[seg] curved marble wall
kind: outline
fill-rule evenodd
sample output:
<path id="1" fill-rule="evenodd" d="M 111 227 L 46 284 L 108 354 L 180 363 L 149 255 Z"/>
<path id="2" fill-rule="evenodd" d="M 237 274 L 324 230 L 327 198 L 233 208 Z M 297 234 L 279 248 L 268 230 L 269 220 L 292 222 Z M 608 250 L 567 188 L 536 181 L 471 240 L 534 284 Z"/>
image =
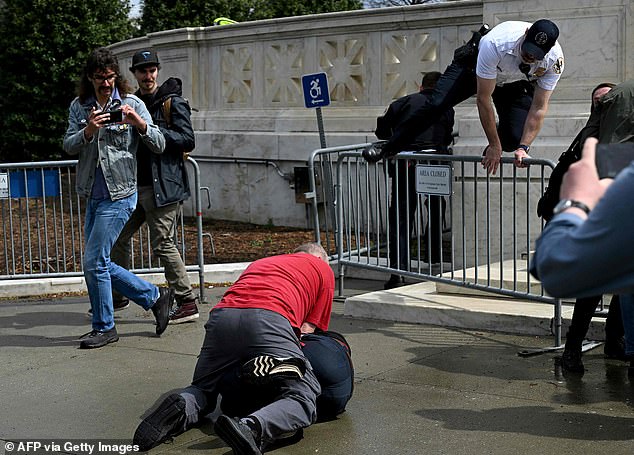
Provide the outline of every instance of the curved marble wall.
<path id="1" fill-rule="evenodd" d="M 563 0 L 553 1 L 486 0 L 482 1 L 462 0 L 438 4 L 336 13 L 244 23 L 229 26 L 188 28 L 160 32 L 112 45 L 123 66 L 128 68 L 133 52 L 149 45 L 158 51 L 162 66 L 162 77 L 177 76 L 183 80 L 185 94 L 193 108 L 197 145 L 194 155 L 201 165 L 203 184 L 211 188 L 212 208 L 204 216 L 279 225 L 305 226 L 307 222 L 305 206 L 296 202 L 290 176 L 295 166 L 303 166 L 311 151 L 320 147 L 315 111 L 304 107 L 301 80 L 303 73 L 327 72 L 332 104 L 322 110 L 327 144 L 331 146 L 372 141 L 375 119 L 392 99 L 417 90 L 422 74 L 434 70 L 442 71 L 451 61 L 453 50 L 485 21 L 492 25 L 505 20 L 533 20 L 547 16 L 559 24 L 566 61 L 565 73 L 554 95 L 549 115 L 534 151 L 545 157 L 555 158 L 587 117 L 589 90 L 600 81 L 622 81 L 634 75 L 634 58 L 625 51 L 633 49 L 632 8 L 630 0 Z M 458 109 L 456 154 L 480 153 L 484 139 L 472 101 L 466 101 Z"/>

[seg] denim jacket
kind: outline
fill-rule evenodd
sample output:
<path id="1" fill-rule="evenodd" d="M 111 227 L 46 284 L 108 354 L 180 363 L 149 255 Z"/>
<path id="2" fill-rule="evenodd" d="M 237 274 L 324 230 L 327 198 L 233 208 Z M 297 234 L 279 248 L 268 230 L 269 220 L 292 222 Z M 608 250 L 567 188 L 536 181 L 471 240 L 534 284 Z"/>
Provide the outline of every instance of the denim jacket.
<path id="1" fill-rule="evenodd" d="M 94 181 L 98 158 L 112 200 L 118 200 L 136 193 L 137 166 L 136 153 L 140 140 L 154 153 L 162 153 L 165 147 L 165 139 L 159 128 L 153 124 L 150 114 L 142 101 L 134 95 L 129 94 L 122 100 L 122 104 L 129 104 L 147 122 L 147 131 L 145 135 L 141 135 L 136 128 L 129 124 L 115 124 L 100 128 L 90 142 L 85 139 L 84 132 L 90 112 L 95 102 L 88 101 L 82 104 L 77 97 L 72 102 L 69 109 L 69 125 L 64 138 L 64 150 L 70 155 L 79 155 L 79 161 L 77 166 L 76 187 L 78 195 L 86 198 L 90 197 Z"/>

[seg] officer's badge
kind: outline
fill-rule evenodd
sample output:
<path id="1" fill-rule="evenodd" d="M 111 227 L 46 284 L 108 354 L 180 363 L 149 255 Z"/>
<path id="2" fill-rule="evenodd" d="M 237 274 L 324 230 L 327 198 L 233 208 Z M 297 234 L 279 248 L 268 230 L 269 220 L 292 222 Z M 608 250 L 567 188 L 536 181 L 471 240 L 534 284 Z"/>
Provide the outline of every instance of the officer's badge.
<path id="1" fill-rule="evenodd" d="M 564 66 L 564 61 L 563 57 L 561 57 L 557 59 L 553 66 L 553 70 L 556 74 L 560 74 L 563 72 Z"/>
<path id="2" fill-rule="evenodd" d="M 540 77 L 544 75 L 546 71 L 546 68 L 540 67 L 539 67 L 534 71 L 533 75 L 536 77 Z"/>

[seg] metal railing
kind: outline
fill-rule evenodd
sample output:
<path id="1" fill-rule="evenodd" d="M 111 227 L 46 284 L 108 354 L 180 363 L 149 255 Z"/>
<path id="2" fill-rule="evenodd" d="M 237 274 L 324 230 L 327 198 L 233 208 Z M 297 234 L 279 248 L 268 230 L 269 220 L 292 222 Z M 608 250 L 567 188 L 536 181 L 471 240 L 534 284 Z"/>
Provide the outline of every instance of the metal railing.
<path id="1" fill-rule="evenodd" d="M 0 279 L 30 279 L 83 276 L 83 239 L 84 209 L 81 198 L 75 192 L 75 174 L 76 160 L 0 164 L 0 215 L 2 231 L 0 238 Z M 175 228 L 174 236 L 188 271 L 198 272 L 200 299 L 204 300 L 204 269 L 203 236 L 210 236 L 202 232 L 202 208 L 200 178 L 200 171 L 197 162 L 190 157 L 185 160 L 191 166 L 194 179 L 192 190 L 195 207 L 195 231 L 196 249 L 186 244 L 186 226 L 181 205 Z M 159 259 L 153 256 L 149 239 L 149 230 L 146 225 L 132 239 L 131 271 L 138 274 L 158 273 L 163 271 Z"/>
<path id="2" fill-rule="evenodd" d="M 543 227 L 542 220 L 536 216 L 536 204 L 545 189 L 547 178 L 555 164 L 550 160 L 527 159 L 528 169 L 515 168 L 511 155 L 503 157 L 496 176 L 488 175 L 481 167 L 481 157 L 408 152 L 400 153 L 392 159 L 369 165 L 362 157 L 361 150 L 369 144 L 355 144 L 350 146 L 321 149 L 312 152 L 309 162 L 312 180 L 311 193 L 316 237 L 338 263 L 340 296 L 343 292 L 346 267 L 359 267 L 427 281 L 434 281 L 447 292 L 456 286 L 526 300 L 552 304 L 554 308 L 553 329 L 557 345 L 561 345 L 561 300 L 546 295 L 540 283 L 533 279 L 528 271 L 530 252 Z M 390 165 L 395 172 L 388 176 Z"/>

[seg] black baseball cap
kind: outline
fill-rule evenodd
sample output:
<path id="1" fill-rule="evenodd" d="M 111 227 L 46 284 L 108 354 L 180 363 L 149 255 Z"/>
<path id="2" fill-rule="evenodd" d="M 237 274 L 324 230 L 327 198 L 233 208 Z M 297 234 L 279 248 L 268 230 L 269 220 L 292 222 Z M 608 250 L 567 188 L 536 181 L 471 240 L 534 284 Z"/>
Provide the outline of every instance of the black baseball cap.
<path id="1" fill-rule="evenodd" d="M 531 25 L 527 32 L 523 43 L 520 49 L 524 52 L 532 55 L 538 60 L 542 60 L 555 44 L 559 34 L 559 29 L 554 23 L 546 19 L 540 19 Z"/>
<path id="2" fill-rule="evenodd" d="M 145 66 L 154 65 L 159 66 L 159 62 L 158 57 L 155 51 L 151 49 L 137 51 L 133 56 L 132 61 L 132 65 L 129 69 L 133 72 L 137 69 Z"/>

